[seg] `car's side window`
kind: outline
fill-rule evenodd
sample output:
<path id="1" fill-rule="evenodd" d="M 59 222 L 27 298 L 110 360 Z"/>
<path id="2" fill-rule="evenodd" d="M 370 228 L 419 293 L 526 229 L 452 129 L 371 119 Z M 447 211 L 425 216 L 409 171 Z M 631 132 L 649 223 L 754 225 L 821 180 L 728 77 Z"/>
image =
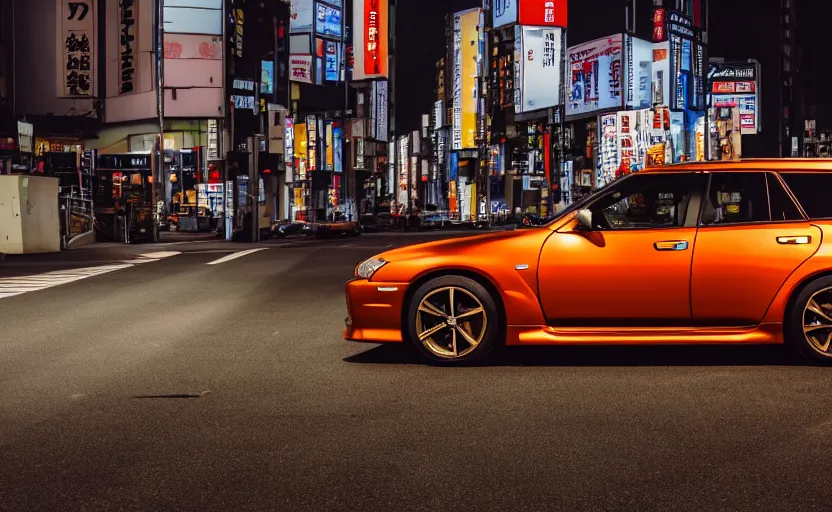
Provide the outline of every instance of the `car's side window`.
<path id="1" fill-rule="evenodd" d="M 761 222 L 769 222 L 771 218 L 769 208 L 766 172 L 717 172 L 712 174 L 710 186 L 707 194 L 703 201 L 704 205 L 700 222 L 701 226 L 711 226 Z"/>
<path id="2" fill-rule="evenodd" d="M 684 226 L 692 193 L 703 181 L 703 175 L 691 173 L 666 173 L 658 174 L 647 173 L 627 178 L 590 206 L 594 228 L 604 230 L 667 228 Z"/>
<path id="3" fill-rule="evenodd" d="M 785 172 L 780 175 L 810 219 L 832 219 L 832 202 L 828 193 L 832 190 L 832 173 L 823 173 Z"/>
<path id="4" fill-rule="evenodd" d="M 791 221 L 799 221 L 803 220 L 803 216 L 775 174 L 769 172 L 767 176 L 769 200 L 771 215 L 772 222 Z"/>

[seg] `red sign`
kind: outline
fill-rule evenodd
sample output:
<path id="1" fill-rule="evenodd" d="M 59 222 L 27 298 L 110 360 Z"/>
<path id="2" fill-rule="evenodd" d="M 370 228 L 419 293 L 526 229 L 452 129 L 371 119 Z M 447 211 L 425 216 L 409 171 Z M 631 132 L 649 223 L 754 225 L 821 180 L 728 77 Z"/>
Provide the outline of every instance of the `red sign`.
<path id="1" fill-rule="evenodd" d="M 566 28 L 568 19 L 567 12 L 567 0 L 519 0 L 519 25 L 544 26 L 553 26 Z"/>
<path id="2" fill-rule="evenodd" d="M 714 82 L 713 87 L 713 92 L 719 94 L 731 93 L 735 92 L 735 86 L 734 82 Z"/>
<path id="3" fill-rule="evenodd" d="M 380 61 L 381 56 L 379 50 L 379 39 L 382 35 L 380 33 L 379 0 L 365 0 L 364 4 L 365 8 L 364 14 L 365 26 L 364 68 L 364 73 L 371 75 L 381 74 L 382 68 Z"/>
<path id="4" fill-rule="evenodd" d="M 662 42 L 667 39 L 666 28 L 666 13 L 665 9 L 655 9 L 653 13 L 653 42 Z"/>
<path id="5" fill-rule="evenodd" d="M 756 83 L 744 81 L 740 82 L 726 81 L 728 82 L 714 82 L 712 88 L 712 92 L 716 94 L 752 94 L 756 93 Z"/>

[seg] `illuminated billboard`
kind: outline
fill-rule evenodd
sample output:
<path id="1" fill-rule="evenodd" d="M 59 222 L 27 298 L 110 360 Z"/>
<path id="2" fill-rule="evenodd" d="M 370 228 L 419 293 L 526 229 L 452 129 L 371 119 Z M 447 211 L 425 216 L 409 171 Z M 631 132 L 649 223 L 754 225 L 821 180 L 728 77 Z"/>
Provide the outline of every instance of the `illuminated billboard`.
<path id="1" fill-rule="evenodd" d="M 388 77 L 388 45 L 389 41 L 388 22 L 388 0 L 354 0 L 353 5 L 352 38 L 354 50 L 354 61 L 352 75 L 354 81 Z"/>
<path id="2" fill-rule="evenodd" d="M 518 14 L 517 4 L 518 0 L 493 0 L 492 15 L 493 27 L 498 28 L 516 23 Z"/>
<path id="3" fill-rule="evenodd" d="M 714 108 L 736 108 L 739 114 L 742 135 L 751 135 L 756 134 L 760 131 L 759 100 L 759 79 L 760 75 L 759 64 L 755 61 L 744 63 L 732 64 L 720 62 L 711 62 L 709 72 L 711 104 Z"/>
<path id="4" fill-rule="evenodd" d="M 516 26 L 515 31 L 515 113 L 522 113 L 561 105 L 560 97 L 563 41 L 562 29 L 558 28 Z"/>
<path id="5" fill-rule="evenodd" d="M 567 12 L 567 0 L 517 0 L 519 9 L 518 14 L 519 24 L 522 25 L 548 27 L 559 27 L 566 28 L 568 19 Z"/>
<path id="6" fill-rule="evenodd" d="M 569 86 L 567 109 L 567 116 L 581 115 L 623 107 L 623 79 L 622 75 L 623 37 L 620 33 L 612 36 L 591 41 L 587 43 L 572 47 L 567 50 L 567 59 L 569 70 L 567 78 Z"/>
<path id="7" fill-rule="evenodd" d="M 315 19 L 315 4 L 313 0 L 292 0 L 291 4 L 290 27 L 290 33 L 303 33 L 312 32 Z"/>
<path id="8" fill-rule="evenodd" d="M 326 36 L 337 38 L 341 38 L 342 26 L 341 10 L 329 6 L 321 3 L 316 3 L 316 21 L 315 25 L 316 34 Z"/>
<path id="9" fill-rule="evenodd" d="M 481 9 L 472 9 L 454 14 L 454 26 L 453 35 L 454 39 L 453 66 L 453 90 L 452 149 L 456 150 L 476 148 L 478 93 L 478 75 L 480 54 L 479 36 Z"/>
<path id="10" fill-rule="evenodd" d="M 626 105 L 631 108 L 638 109 L 644 109 L 651 108 L 653 100 L 652 85 L 653 51 L 654 43 L 626 35 L 625 39 L 626 45 L 626 64 L 625 68 L 626 86 Z"/>

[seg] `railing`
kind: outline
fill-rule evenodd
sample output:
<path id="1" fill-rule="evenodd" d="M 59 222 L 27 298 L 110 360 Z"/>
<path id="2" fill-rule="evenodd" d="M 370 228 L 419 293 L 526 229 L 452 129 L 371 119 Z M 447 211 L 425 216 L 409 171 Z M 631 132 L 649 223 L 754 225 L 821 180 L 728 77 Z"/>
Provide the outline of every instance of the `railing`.
<path id="1" fill-rule="evenodd" d="M 68 246 L 72 240 L 80 236 L 93 232 L 95 228 L 95 221 L 93 211 L 93 203 L 91 195 L 88 191 L 83 191 L 76 188 L 78 187 L 66 187 L 61 190 L 59 198 L 59 203 L 61 223 L 61 230 L 62 240 L 64 247 Z"/>

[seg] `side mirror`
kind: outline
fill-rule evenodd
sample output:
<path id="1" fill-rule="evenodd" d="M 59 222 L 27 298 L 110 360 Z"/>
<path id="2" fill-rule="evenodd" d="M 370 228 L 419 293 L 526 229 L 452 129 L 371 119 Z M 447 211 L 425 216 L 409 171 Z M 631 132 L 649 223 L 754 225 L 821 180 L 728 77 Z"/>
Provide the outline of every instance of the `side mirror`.
<path id="1" fill-rule="evenodd" d="M 577 219 L 579 224 L 580 229 L 584 231 L 592 231 L 592 212 L 587 209 L 583 209 L 578 211 L 577 215 Z"/>

